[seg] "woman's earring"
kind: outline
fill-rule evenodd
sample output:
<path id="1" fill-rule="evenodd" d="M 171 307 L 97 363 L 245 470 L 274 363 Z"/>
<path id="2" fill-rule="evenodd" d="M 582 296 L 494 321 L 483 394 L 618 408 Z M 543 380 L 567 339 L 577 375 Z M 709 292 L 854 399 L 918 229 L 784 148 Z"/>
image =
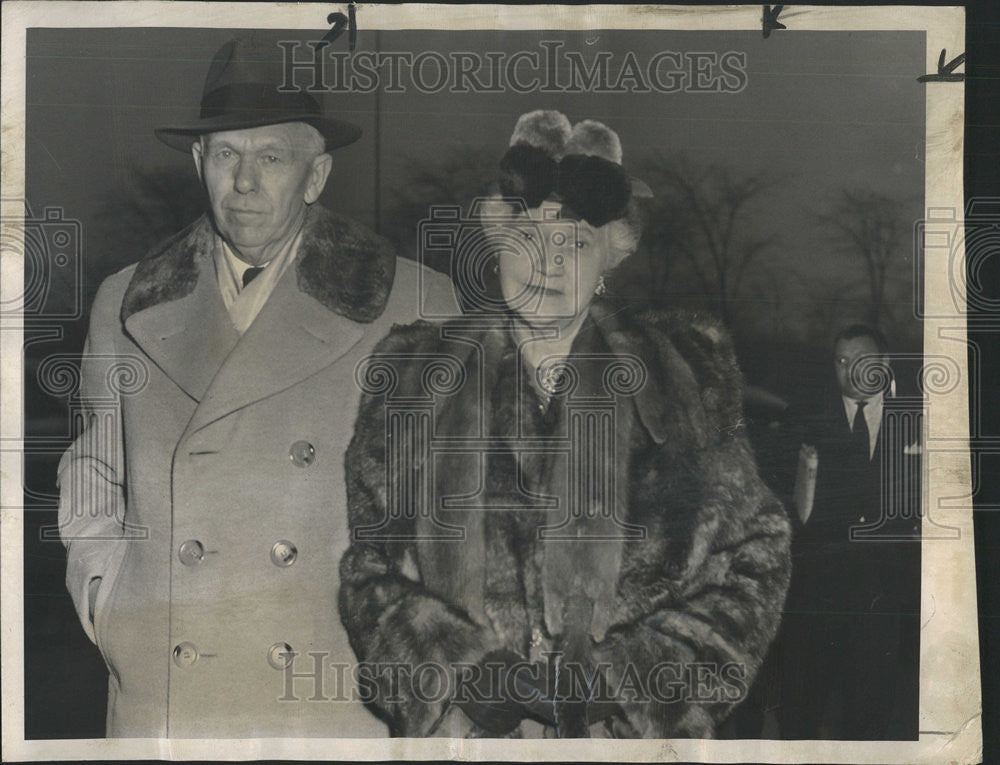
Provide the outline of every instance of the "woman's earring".
<path id="1" fill-rule="evenodd" d="M 600 296 L 604 295 L 607 291 L 607 289 L 604 276 L 602 274 L 599 278 L 596 286 L 594 292 L 595 295 Z"/>
<path id="2" fill-rule="evenodd" d="M 499 274 L 499 263 L 495 261 L 494 262 L 492 268 L 493 273 L 495 274 Z"/>

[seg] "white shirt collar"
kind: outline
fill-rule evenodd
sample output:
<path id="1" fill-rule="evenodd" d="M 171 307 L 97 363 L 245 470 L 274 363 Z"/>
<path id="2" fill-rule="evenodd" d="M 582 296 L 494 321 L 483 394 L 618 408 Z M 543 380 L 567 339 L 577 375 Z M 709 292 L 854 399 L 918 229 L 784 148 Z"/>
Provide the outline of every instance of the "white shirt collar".
<path id="1" fill-rule="evenodd" d="M 237 257 L 229 246 L 221 237 L 217 237 L 214 255 L 219 286 L 223 301 L 234 325 L 241 334 L 249 327 L 269 298 L 275 286 L 290 263 L 295 260 L 301 238 L 301 228 L 272 259 L 263 266 L 264 270 L 245 288 L 242 282 L 244 272 L 252 266 Z"/>

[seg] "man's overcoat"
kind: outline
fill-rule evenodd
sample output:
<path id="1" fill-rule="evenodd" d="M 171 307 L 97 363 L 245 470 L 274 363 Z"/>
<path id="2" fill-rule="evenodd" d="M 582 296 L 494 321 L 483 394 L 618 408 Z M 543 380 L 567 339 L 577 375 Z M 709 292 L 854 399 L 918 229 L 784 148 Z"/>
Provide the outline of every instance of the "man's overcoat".
<path id="1" fill-rule="evenodd" d="M 109 668 L 108 735 L 156 737 L 381 736 L 385 726 L 349 697 L 352 654 L 337 612 L 338 562 L 349 541 L 342 462 L 360 397 L 354 369 L 395 322 L 409 322 L 418 316 L 418 299 L 439 309 L 451 296 L 447 279 L 395 257 L 388 243 L 354 222 L 314 206 L 309 208 L 295 263 L 282 276 L 260 314 L 241 338 L 233 327 L 219 292 L 212 254 L 217 235 L 205 217 L 137 263 L 106 280 L 95 299 L 82 371 L 81 404 L 87 427 L 60 463 L 61 531 L 68 550 L 67 582 L 87 634 L 94 640 Z M 322 669 L 322 677 L 295 677 L 283 670 L 290 650 L 296 654 L 292 667 L 296 675 Z M 91 582 L 100 577 L 94 604 L 90 602 Z"/>

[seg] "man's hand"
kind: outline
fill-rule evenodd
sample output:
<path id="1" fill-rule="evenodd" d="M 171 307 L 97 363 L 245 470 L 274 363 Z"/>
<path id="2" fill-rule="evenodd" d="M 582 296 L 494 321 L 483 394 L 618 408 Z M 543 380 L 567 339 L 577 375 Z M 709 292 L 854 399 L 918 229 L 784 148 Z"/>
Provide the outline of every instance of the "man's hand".
<path id="1" fill-rule="evenodd" d="M 88 590 L 89 616 L 92 626 L 94 622 L 96 598 L 103 577 L 95 577 L 89 581 Z"/>
<path id="2" fill-rule="evenodd" d="M 793 498 L 799 518 L 802 524 L 806 523 L 812 512 L 815 496 L 818 465 L 818 451 L 814 445 L 802 444 L 799 454 Z"/>

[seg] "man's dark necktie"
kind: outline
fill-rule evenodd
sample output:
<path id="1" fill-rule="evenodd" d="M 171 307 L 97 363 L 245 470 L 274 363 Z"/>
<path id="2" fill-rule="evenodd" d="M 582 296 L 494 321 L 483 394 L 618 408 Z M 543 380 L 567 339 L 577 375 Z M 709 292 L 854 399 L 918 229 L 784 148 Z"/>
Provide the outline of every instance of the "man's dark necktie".
<path id="1" fill-rule="evenodd" d="M 249 267 L 243 272 L 242 279 L 243 287 L 246 288 L 264 269 L 264 267 Z"/>
<path id="2" fill-rule="evenodd" d="M 870 434 L 864 412 L 867 402 L 858 400 L 852 428 L 852 442 L 854 446 L 854 452 L 866 462 L 870 462 Z"/>

